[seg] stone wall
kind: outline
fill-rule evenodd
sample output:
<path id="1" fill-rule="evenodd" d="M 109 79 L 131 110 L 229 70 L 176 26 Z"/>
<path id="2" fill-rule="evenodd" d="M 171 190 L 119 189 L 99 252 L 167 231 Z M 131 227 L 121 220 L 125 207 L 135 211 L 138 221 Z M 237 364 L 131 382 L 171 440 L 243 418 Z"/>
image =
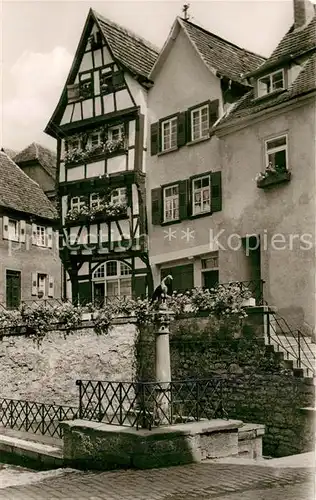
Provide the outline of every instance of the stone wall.
<path id="1" fill-rule="evenodd" d="M 134 353 L 133 354 L 136 329 L 135 323 L 115 324 L 107 335 L 97 335 L 92 328 L 82 328 L 69 335 L 62 331 L 52 331 L 47 334 L 39 345 L 31 338 L 21 335 L 4 336 L 0 344 L 0 397 L 28 400 L 43 402 L 76 405 L 78 404 L 78 388 L 76 384 L 76 379 L 113 380 L 132 380 L 134 371 L 133 365 Z"/>
<path id="2" fill-rule="evenodd" d="M 226 378 L 226 387 L 224 397 L 224 407 L 227 412 L 228 418 L 239 419 L 245 422 L 253 422 L 266 425 L 263 441 L 263 454 L 269 456 L 283 456 L 313 450 L 314 432 L 310 419 L 301 407 L 314 407 L 315 389 L 312 378 L 298 378 L 293 376 L 293 371 L 287 369 L 281 355 L 266 348 L 262 338 L 257 334 L 256 327 L 251 325 L 254 319 L 249 316 L 243 325 L 204 319 L 189 319 L 174 322 L 171 327 L 170 346 L 172 374 L 172 381 L 194 378 L 199 379 L 210 378 L 216 375 Z M 154 378 L 152 370 L 155 350 L 154 338 L 152 329 L 142 330 L 142 336 L 138 346 L 138 370 L 143 380 Z M 219 394 L 213 394 L 214 403 Z"/>

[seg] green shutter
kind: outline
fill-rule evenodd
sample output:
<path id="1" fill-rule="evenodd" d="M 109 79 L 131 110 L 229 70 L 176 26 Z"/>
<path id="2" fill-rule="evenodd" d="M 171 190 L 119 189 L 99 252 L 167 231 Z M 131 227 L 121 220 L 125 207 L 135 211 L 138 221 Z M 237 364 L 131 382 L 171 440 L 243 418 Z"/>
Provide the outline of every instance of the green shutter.
<path id="1" fill-rule="evenodd" d="M 157 122 L 152 124 L 151 125 L 151 154 L 152 156 L 157 154 L 159 150 L 159 122 Z"/>
<path id="2" fill-rule="evenodd" d="M 134 278 L 133 290 L 133 294 L 134 298 L 139 298 L 143 299 L 146 297 L 147 293 L 147 281 L 146 276 L 139 276 L 135 275 Z"/>
<path id="3" fill-rule="evenodd" d="M 177 146 L 180 147 L 185 145 L 186 143 L 186 112 L 181 112 L 183 113 L 178 113 L 177 120 Z"/>
<path id="4" fill-rule="evenodd" d="M 151 197 L 152 219 L 152 224 L 155 225 L 160 225 L 162 220 L 162 191 L 160 187 L 156 188 L 151 191 Z"/>
<path id="5" fill-rule="evenodd" d="M 221 171 L 217 171 L 219 172 L 213 172 L 211 175 L 211 210 L 212 212 L 221 211 L 222 209 L 222 196 L 221 175 Z"/>
<path id="6" fill-rule="evenodd" d="M 92 302 L 91 286 L 91 282 L 90 281 L 86 281 L 84 282 L 78 282 L 79 302 L 80 305 L 85 305 Z"/>
<path id="7" fill-rule="evenodd" d="M 218 115 L 219 99 L 212 101 L 209 104 L 209 126 L 212 127 L 215 122 L 216 122 L 218 118 Z"/>
<path id="8" fill-rule="evenodd" d="M 188 204 L 189 200 L 188 193 L 188 181 L 186 180 L 182 180 L 184 181 L 179 181 L 178 185 L 179 187 L 179 216 L 180 220 L 183 220 L 188 218 Z"/>

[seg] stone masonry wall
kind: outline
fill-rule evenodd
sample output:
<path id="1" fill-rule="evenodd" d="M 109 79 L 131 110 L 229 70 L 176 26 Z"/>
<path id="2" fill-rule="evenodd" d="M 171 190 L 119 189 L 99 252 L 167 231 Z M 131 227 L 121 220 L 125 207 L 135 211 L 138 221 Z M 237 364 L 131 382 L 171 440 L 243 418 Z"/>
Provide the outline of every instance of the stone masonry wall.
<path id="1" fill-rule="evenodd" d="M 113 329 L 106 335 L 97 335 L 92 328 L 83 328 L 65 336 L 63 331 L 52 331 L 47 334 L 39 346 L 32 338 L 21 335 L 4 336 L 0 344 L 0 397 L 70 405 L 78 405 L 78 388 L 76 384 L 76 379 L 113 380 L 132 380 L 134 372 L 133 364 L 136 327 L 133 323 L 114 325 Z"/>

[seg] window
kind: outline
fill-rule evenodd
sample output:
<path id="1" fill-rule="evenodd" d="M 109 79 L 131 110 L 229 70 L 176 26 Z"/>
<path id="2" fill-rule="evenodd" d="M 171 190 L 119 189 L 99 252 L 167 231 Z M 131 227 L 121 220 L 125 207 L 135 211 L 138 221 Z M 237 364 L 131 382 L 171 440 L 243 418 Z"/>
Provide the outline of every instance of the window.
<path id="1" fill-rule="evenodd" d="M 218 257 L 218 252 L 214 252 L 202 260 L 202 286 L 209 289 L 214 287 L 218 284 L 219 280 Z"/>
<path id="2" fill-rule="evenodd" d="M 19 241 L 19 221 L 13 219 L 9 219 L 8 224 L 8 240 L 15 241 Z"/>
<path id="3" fill-rule="evenodd" d="M 185 265 L 180 265 L 172 267 L 166 268 L 161 269 L 161 279 L 165 278 L 166 276 L 170 275 L 174 278 L 171 283 L 168 287 L 168 294 L 175 292 L 184 292 L 192 289 L 194 285 L 194 268 L 193 264 L 187 264 Z"/>
<path id="4" fill-rule="evenodd" d="M 47 274 L 40 274 L 40 272 L 37 276 L 37 283 L 38 297 L 41 298 L 46 297 L 48 294 L 48 279 Z"/>
<path id="5" fill-rule="evenodd" d="M 70 209 L 72 210 L 77 209 L 75 210 L 80 210 L 85 204 L 85 200 L 83 197 L 79 196 L 80 197 L 75 197 L 71 198 L 70 203 Z"/>
<path id="6" fill-rule="evenodd" d="M 110 66 L 100 70 L 100 93 L 102 94 L 106 94 L 112 92 L 112 67 Z"/>
<path id="7" fill-rule="evenodd" d="M 108 138 L 109 140 L 118 141 L 123 139 L 124 135 L 124 126 L 122 125 L 118 125 L 108 129 Z"/>
<path id="8" fill-rule="evenodd" d="M 99 132 L 91 134 L 89 138 L 89 142 L 91 147 L 96 147 L 100 145 L 101 141 L 101 137 Z"/>
<path id="9" fill-rule="evenodd" d="M 193 179 L 192 185 L 193 211 L 193 215 L 210 212 L 211 207 L 210 200 L 210 193 L 211 195 L 210 188 L 211 190 L 210 183 L 210 174 L 199 178 Z"/>
<path id="10" fill-rule="evenodd" d="M 92 75 L 89 71 L 88 73 L 84 73 L 79 75 L 80 81 L 80 96 L 85 99 L 93 96 L 93 80 Z"/>
<path id="11" fill-rule="evenodd" d="M 209 137 L 209 109 L 208 105 L 205 105 L 201 107 L 191 111 L 191 140 L 194 141 L 199 139 Z"/>
<path id="12" fill-rule="evenodd" d="M 127 190 L 124 186 L 124 188 L 118 188 L 112 191 L 111 196 L 111 202 L 117 204 L 126 204 L 127 202 Z"/>
<path id="13" fill-rule="evenodd" d="M 279 172 L 285 172 L 287 169 L 287 136 L 285 135 L 267 141 L 265 142 L 266 154 L 266 166 L 271 167 Z"/>
<path id="14" fill-rule="evenodd" d="M 164 188 L 163 196 L 164 202 L 164 222 L 166 222 L 179 219 L 179 189 L 177 184 L 173 186 Z"/>
<path id="15" fill-rule="evenodd" d="M 132 296 L 132 270 L 130 266 L 124 262 L 114 261 L 108 261 L 100 266 L 94 271 L 92 279 L 93 281 L 94 301 L 102 305 L 107 297 L 124 296 Z"/>
<path id="16" fill-rule="evenodd" d="M 68 151 L 72 151 L 76 149 L 80 149 L 80 139 L 78 138 L 67 139 L 67 147 Z"/>
<path id="17" fill-rule="evenodd" d="M 36 226 L 36 245 L 39 246 L 46 246 L 46 228 L 42 226 Z"/>
<path id="18" fill-rule="evenodd" d="M 260 97 L 268 94 L 280 89 L 284 89 L 284 70 L 282 69 L 258 79 L 258 97 Z"/>
<path id="19" fill-rule="evenodd" d="M 162 151 L 166 151 L 171 149 L 177 146 L 177 119 L 176 117 L 162 122 L 161 125 L 162 147 Z"/>
<path id="20" fill-rule="evenodd" d="M 95 193 L 90 195 L 90 207 L 93 208 L 98 208 L 101 204 L 102 200 L 99 194 L 97 193 Z"/>

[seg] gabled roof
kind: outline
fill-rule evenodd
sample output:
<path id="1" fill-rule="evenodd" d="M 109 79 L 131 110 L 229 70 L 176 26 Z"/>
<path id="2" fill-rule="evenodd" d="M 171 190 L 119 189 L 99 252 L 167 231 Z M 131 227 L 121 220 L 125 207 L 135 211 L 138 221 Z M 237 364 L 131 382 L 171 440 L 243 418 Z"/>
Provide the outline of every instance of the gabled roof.
<path id="1" fill-rule="evenodd" d="M 265 58 L 248 50 L 241 48 L 234 44 L 218 36 L 187 20 L 177 17 L 177 18 L 171 30 L 169 37 L 162 50 L 151 74 L 149 78 L 154 78 L 155 72 L 161 61 L 165 59 L 166 55 L 171 47 L 174 35 L 179 27 L 181 27 L 200 57 L 209 69 L 214 73 L 246 86 L 248 85 L 244 78 L 244 74 L 255 69 L 265 61 Z"/>
<path id="2" fill-rule="evenodd" d="M 53 219 L 57 217 L 57 212 L 42 190 L 37 183 L 28 177 L 15 162 L 8 157 L 2 150 L 0 153 L 0 206 L 3 207 L 48 219 Z"/>
<path id="3" fill-rule="evenodd" d="M 107 45 L 115 60 L 135 76 L 139 76 L 142 80 L 147 79 L 152 68 L 158 56 L 159 50 L 149 42 L 138 36 L 131 31 L 105 18 L 90 8 L 86 21 L 74 58 L 73 62 L 58 104 L 48 124 L 44 131 L 54 136 L 64 136 L 58 125 L 59 119 L 61 118 L 63 110 L 67 103 L 67 85 L 72 84 L 79 69 L 82 55 L 93 25 L 96 23 L 100 30 Z"/>
<path id="4" fill-rule="evenodd" d="M 57 158 L 54 152 L 47 148 L 34 142 L 28 146 L 15 156 L 13 158 L 14 162 L 18 164 L 22 169 L 23 163 L 36 160 L 54 180 L 56 176 L 56 166 Z"/>
<path id="5" fill-rule="evenodd" d="M 4 148 L 6 147 L 2 148 L 1 151 L 5 152 L 12 160 L 18 153 L 18 151 L 13 150 L 10 148 Z"/>
<path id="6" fill-rule="evenodd" d="M 292 60 L 307 52 L 316 48 L 316 19 L 315 15 L 306 26 L 296 29 L 295 30 L 293 25 L 280 42 L 269 58 L 256 70 L 252 72 L 250 71 L 248 76 L 264 73 L 264 71 L 277 66 L 285 62 L 285 60 Z"/>
<path id="7" fill-rule="evenodd" d="M 273 107 L 277 105 L 291 100 L 300 96 L 305 95 L 316 90 L 316 52 L 314 52 L 308 60 L 296 79 L 286 91 L 260 99 L 255 99 L 254 90 L 252 90 L 244 96 L 232 107 L 230 112 L 219 121 L 218 125 L 219 126 L 234 122 L 239 119 L 252 115 L 259 112 Z"/>
<path id="8" fill-rule="evenodd" d="M 105 18 L 97 12 L 93 11 L 95 17 L 101 30 L 105 40 L 109 46 L 114 57 L 133 73 L 147 78 L 159 54 L 159 49 L 146 40 L 138 36 L 131 31 Z"/>

